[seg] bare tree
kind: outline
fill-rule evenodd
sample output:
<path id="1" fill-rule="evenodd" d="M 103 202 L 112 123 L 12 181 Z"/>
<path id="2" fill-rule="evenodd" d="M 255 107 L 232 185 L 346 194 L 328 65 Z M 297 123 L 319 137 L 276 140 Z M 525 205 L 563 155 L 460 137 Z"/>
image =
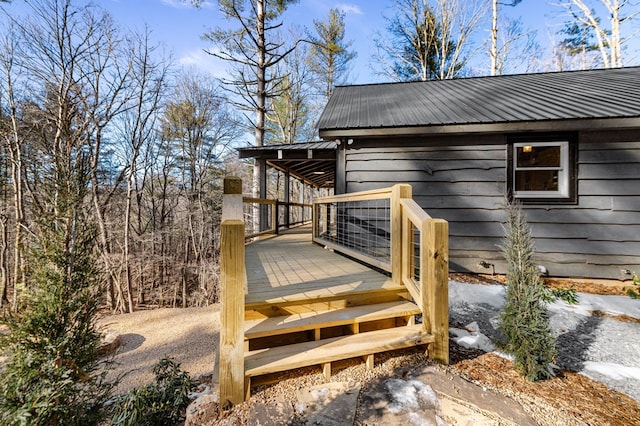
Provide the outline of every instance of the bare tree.
<path id="1" fill-rule="evenodd" d="M 501 2 L 497 0 L 492 0 L 492 14 L 489 51 L 490 61 L 490 75 L 499 75 L 503 73 L 506 64 L 511 53 L 515 51 L 519 53 L 520 59 L 529 58 L 533 56 L 537 56 L 537 44 L 535 41 L 535 32 L 527 31 L 523 31 L 521 20 L 510 20 L 500 19 L 500 6 L 516 7 L 523 0 L 512 0 L 505 2 Z M 505 31 L 499 31 L 499 27 L 505 28 Z"/>
<path id="2" fill-rule="evenodd" d="M 554 43 L 553 57 L 555 64 L 555 69 L 560 71 L 564 70 L 579 69 L 583 70 L 595 68 L 602 65 L 599 47 L 595 39 L 595 33 L 593 28 L 577 22 L 569 22 L 557 33 L 563 37 L 560 41 Z"/>
<path id="3" fill-rule="evenodd" d="M 229 30 L 218 28 L 204 35 L 205 39 L 211 41 L 216 48 L 206 51 L 210 54 L 233 65 L 232 78 L 224 81 L 226 86 L 237 98 L 237 105 L 247 111 L 253 112 L 255 119 L 247 117 L 252 124 L 255 134 L 254 146 L 263 146 L 265 138 L 265 122 L 267 111 L 267 100 L 274 95 L 274 88 L 278 86 L 279 77 L 271 72 L 277 64 L 296 48 L 298 41 L 287 47 L 278 37 L 273 36 L 283 24 L 277 20 L 289 5 L 299 0 L 218 0 L 220 10 L 226 18 L 237 24 L 237 28 Z M 254 176 L 253 189 L 254 195 L 259 196 L 259 182 L 261 173 L 257 162 L 254 168 Z M 200 5 L 203 0 L 194 0 L 193 4 Z"/>
<path id="4" fill-rule="evenodd" d="M 180 77 L 172 100 L 167 104 L 162 125 L 162 129 L 165 139 L 170 141 L 176 161 L 176 170 L 179 175 L 179 185 L 182 190 L 178 207 L 184 214 L 185 219 L 180 233 L 183 237 L 180 250 L 182 254 L 182 264 L 180 277 L 182 306 L 186 308 L 190 275 L 189 268 L 195 272 L 199 291 L 204 294 L 211 293 L 205 279 L 211 254 L 215 251 L 212 246 L 214 239 L 213 231 L 219 222 L 220 204 L 220 188 L 215 185 L 220 180 L 219 171 L 221 164 L 221 158 L 227 147 L 239 134 L 235 121 L 226 107 L 227 103 L 225 98 L 221 96 L 219 86 L 210 78 L 191 72 Z"/>
<path id="5" fill-rule="evenodd" d="M 622 25 L 629 24 L 637 17 L 640 12 L 636 7 L 638 2 L 630 0 L 561 0 L 559 5 L 564 8 L 578 24 L 592 29 L 602 59 L 602 63 L 605 68 L 615 68 L 624 66 L 623 53 L 623 47 L 637 32 L 636 30 L 624 37 Z M 603 22 L 598 15 L 596 7 L 603 8 L 609 19 Z"/>
<path id="6" fill-rule="evenodd" d="M 123 115 L 120 126 L 121 136 L 128 161 L 126 168 L 126 188 L 123 231 L 122 263 L 124 271 L 124 289 L 118 288 L 115 311 L 124 311 L 124 294 L 126 291 L 126 311 L 133 312 L 134 307 L 133 300 L 131 236 L 130 235 L 133 226 L 131 222 L 133 199 L 140 173 L 140 157 L 145 145 L 155 141 L 156 124 L 161 106 L 161 96 L 165 88 L 168 70 L 168 61 L 162 60 L 155 62 L 152 58 L 153 53 L 157 48 L 151 45 L 148 32 L 135 38 L 132 67 L 135 81 L 134 87 L 137 92 L 132 108 Z M 136 228 L 138 235 L 142 232 L 140 220 Z"/>
<path id="7" fill-rule="evenodd" d="M 9 216 L 4 212 L 0 212 L 0 307 L 4 306 L 8 301 L 7 294 L 9 282 L 8 267 L 8 251 L 9 247 L 8 238 L 8 226 Z"/>
<path id="8" fill-rule="evenodd" d="M 415 80 L 449 79 L 460 76 L 473 53 L 472 37 L 486 13 L 486 7 L 478 0 L 467 1 L 455 0 L 394 0 L 395 15 L 387 19 L 387 35 L 378 34 L 376 38 L 377 51 L 374 57 L 374 63 L 380 64 L 381 69 L 378 73 L 400 81 Z"/>
<path id="9" fill-rule="evenodd" d="M 19 96 L 15 81 L 20 73 L 20 65 L 15 62 L 19 43 L 17 34 L 13 31 L 7 31 L 4 36 L 2 50 L 0 57 L 2 68 L 2 92 L 6 100 L 8 111 L 1 123 L 2 127 L 3 146 L 5 147 L 10 165 L 10 174 L 13 190 L 13 198 L 14 232 L 12 280 L 13 292 L 13 309 L 16 309 L 18 287 L 25 284 L 25 236 L 26 228 L 24 174 L 23 150 L 25 149 L 25 131 L 22 118 L 23 111 L 18 98 Z"/>
<path id="10" fill-rule="evenodd" d="M 523 23 L 521 19 L 502 19 L 502 28 L 498 35 L 498 48 L 494 55 L 490 46 L 491 75 L 500 75 L 514 71 L 519 72 L 531 72 L 537 68 L 540 55 L 540 47 L 537 41 L 537 32 L 523 28 Z"/>
<path id="11" fill-rule="evenodd" d="M 16 41 L 11 47 L 10 55 L 3 58 L 5 87 L 11 87 L 11 118 L 13 133 L 2 133 L 10 135 L 14 168 L 14 190 L 16 225 L 15 246 L 19 247 L 23 238 L 21 233 L 30 232 L 32 227 L 27 221 L 23 198 L 28 194 L 30 210 L 35 214 L 57 208 L 55 201 L 59 188 L 51 187 L 51 182 L 60 182 L 59 175 L 54 181 L 48 174 L 53 170 L 70 175 L 88 170 L 91 183 L 87 187 L 91 195 L 85 200 L 87 207 L 93 202 L 95 217 L 85 216 L 87 220 L 94 220 L 99 230 L 98 246 L 105 265 L 105 271 L 112 279 L 117 276 L 117 268 L 111 260 L 111 243 L 105 212 L 125 175 L 125 169 L 119 171 L 110 188 L 103 179 L 108 161 L 105 138 L 116 117 L 130 109 L 135 101 L 132 51 L 119 32 L 109 15 L 93 5 L 75 6 L 71 0 L 47 0 L 35 2 L 28 1 L 29 15 L 26 19 L 10 18 Z M 15 91 L 19 84 L 24 101 L 19 101 Z M 21 255 L 15 255 L 14 262 L 19 266 Z M 17 283 L 20 279 L 20 272 L 13 274 Z"/>
<path id="12" fill-rule="evenodd" d="M 464 67 L 474 53 L 472 38 L 487 13 L 486 3 L 479 0 L 437 0 L 436 13 L 440 20 L 442 27 L 442 39 L 437 48 L 438 53 L 437 58 L 441 65 L 439 69 L 439 79 L 447 79 L 454 78 L 460 69 Z"/>
<path id="13" fill-rule="evenodd" d="M 312 117 L 310 111 L 311 106 L 309 100 L 312 96 L 310 86 L 313 79 L 307 61 L 309 53 L 306 45 L 300 45 L 295 51 L 291 53 L 282 61 L 277 66 L 274 71 L 278 75 L 282 76 L 278 81 L 274 95 L 269 101 L 269 111 L 266 116 L 268 126 L 271 130 L 266 136 L 266 142 L 276 144 L 281 143 L 290 144 L 295 142 L 302 137 L 304 141 L 313 137 L 313 130 L 310 122 Z M 292 32 L 292 38 L 299 38 L 296 32 Z"/>

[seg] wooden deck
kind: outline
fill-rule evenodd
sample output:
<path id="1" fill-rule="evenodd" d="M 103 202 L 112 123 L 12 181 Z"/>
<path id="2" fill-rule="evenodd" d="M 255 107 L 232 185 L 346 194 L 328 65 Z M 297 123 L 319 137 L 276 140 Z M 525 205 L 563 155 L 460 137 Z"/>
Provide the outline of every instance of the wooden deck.
<path id="1" fill-rule="evenodd" d="M 311 226 L 304 226 L 264 240 L 255 242 L 246 246 L 246 266 L 248 286 L 248 293 L 245 298 L 246 319 L 287 314 L 308 312 L 315 309 L 319 311 L 396 300 L 408 295 L 406 287 L 394 283 L 388 276 L 312 242 Z"/>
<path id="2" fill-rule="evenodd" d="M 314 199 L 314 226 L 302 227 L 246 245 L 241 193 L 242 183 L 238 178 L 225 178 L 225 186 L 221 232 L 221 319 L 219 373 L 221 407 L 239 403 L 249 398 L 252 384 L 279 379 L 278 373 L 303 366 L 319 366 L 326 380 L 330 380 L 332 362 L 361 356 L 369 369 L 373 367 L 375 354 L 402 348 L 427 345 L 430 358 L 448 364 L 448 305 L 447 286 L 448 232 L 446 221 L 430 218 L 411 198 L 410 185 L 400 185 L 371 192 Z M 320 221 L 329 223 L 327 203 L 355 202 L 389 198 L 388 221 L 391 225 L 391 262 L 386 268 L 391 276 L 378 272 L 367 265 L 343 256 L 311 241 L 325 242 L 318 235 L 312 237 L 313 229 L 317 233 Z M 419 235 L 419 274 L 414 273 L 416 229 Z M 416 323 L 416 316 L 421 314 L 422 322 Z M 361 254 L 349 252 L 360 260 Z"/>

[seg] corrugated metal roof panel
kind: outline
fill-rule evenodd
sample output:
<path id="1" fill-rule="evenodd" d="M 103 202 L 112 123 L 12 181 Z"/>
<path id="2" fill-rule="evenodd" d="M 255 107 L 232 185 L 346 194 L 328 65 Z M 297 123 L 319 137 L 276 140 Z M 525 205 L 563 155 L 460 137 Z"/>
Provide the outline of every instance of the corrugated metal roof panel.
<path id="1" fill-rule="evenodd" d="M 337 145 L 335 141 L 314 141 L 312 142 L 306 142 L 290 144 L 284 144 L 266 145 L 257 147 L 253 146 L 238 148 L 239 151 L 254 152 L 280 150 L 330 150 L 335 149 Z"/>
<path id="2" fill-rule="evenodd" d="M 629 68 L 485 77 L 451 80 L 337 87 L 324 110 L 319 122 L 320 130 L 384 128 L 422 126 L 435 126 L 577 119 L 640 117 L 640 67 Z"/>

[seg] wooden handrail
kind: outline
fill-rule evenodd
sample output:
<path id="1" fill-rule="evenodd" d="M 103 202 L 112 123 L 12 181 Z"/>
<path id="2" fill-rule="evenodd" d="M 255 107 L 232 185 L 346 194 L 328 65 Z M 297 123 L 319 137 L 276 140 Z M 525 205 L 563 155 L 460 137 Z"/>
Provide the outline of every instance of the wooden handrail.
<path id="1" fill-rule="evenodd" d="M 274 199 L 268 199 L 256 198 L 247 196 L 243 196 L 243 202 L 246 203 L 253 203 L 260 204 L 273 205 L 277 204 L 278 201 Z"/>
<path id="2" fill-rule="evenodd" d="M 449 364 L 448 324 L 448 224 L 445 220 L 432 218 L 412 199 L 402 199 L 402 245 L 400 250 L 402 259 L 401 276 L 402 281 L 423 312 L 423 329 L 427 332 L 433 334 L 435 338 L 430 357 L 446 364 Z M 413 275 L 414 265 L 414 228 L 418 230 L 420 240 L 419 245 L 419 276 L 417 281 Z"/>
<path id="3" fill-rule="evenodd" d="M 242 199 L 243 203 L 248 204 L 257 204 L 269 206 L 271 219 L 271 223 L 269 228 L 265 230 L 251 233 L 244 236 L 248 239 L 266 235 L 274 235 L 278 233 L 280 227 L 285 226 L 289 223 L 285 218 L 284 224 L 279 222 L 278 207 L 283 206 L 293 207 L 312 208 L 312 204 L 292 202 L 286 202 L 274 199 L 269 199 L 257 198 L 249 196 L 243 196 Z M 297 223 L 302 223 L 302 221 L 298 221 Z M 308 220 L 312 220 L 310 216 Z"/>
<path id="4" fill-rule="evenodd" d="M 277 201 L 277 204 L 280 205 L 287 205 L 291 207 L 309 207 L 309 208 L 313 207 L 313 204 L 308 203 L 304 203 L 290 202 L 289 203 L 281 201 Z"/>
<path id="5" fill-rule="evenodd" d="M 325 197 L 322 197 L 314 199 L 314 204 L 319 203 L 321 204 L 326 203 L 341 202 L 370 200 L 390 198 L 392 191 L 392 187 L 387 188 L 377 189 L 373 190 L 356 192 Z"/>
<path id="6" fill-rule="evenodd" d="M 449 360 L 448 351 L 448 223 L 441 219 L 435 219 L 430 216 L 413 200 L 411 186 L 407 184 L 398 184 L 391 187 L 314 199 L 313 237 L 314 241 L 336 250 L 391 273 L 393 281 L 406 287 L 423 314 L 423 329 L 435 336 L 435 342 L 432 349 L 431 357 L 448 365 Z M 327 217 L 327 204 L 389 199 L 390 207 L 390 261 L 382 261 L 348 247 L 342 246 L 339 242 L 324 238 L 319 235 L 322 225 L 319 221 L 323 207 Z M 419 265 L 415 265 L 414 228 L 419 232 Z M 419 275 L 414 277 L 415 266 L 419 266 Z M 341 231 L 336 227 L 337 232 Z"/>

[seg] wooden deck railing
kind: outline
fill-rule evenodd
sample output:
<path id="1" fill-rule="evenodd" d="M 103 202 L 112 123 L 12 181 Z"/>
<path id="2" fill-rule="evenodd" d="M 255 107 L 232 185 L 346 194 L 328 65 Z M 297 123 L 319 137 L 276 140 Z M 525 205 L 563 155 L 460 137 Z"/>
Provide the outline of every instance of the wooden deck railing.
<path id="1" fill-rule="evenodd" d="M 247 281 L 245 255 L 245 242 L 247 238 L 268 234 L 276 234 L 279 228 L 278 217 L 278 205 L 288 205 L 311 210 L 311 204 L 291 203 L 283 203 L 271 200 L 243 197 L 241 178 L 228 177 L 224 179 L 223 209 L 221 227 L 220 253 L 221 307 L 220 318 L 221 324 L 218 357 L 218 369 L 220 389 L 220 403 L 222 407 L 242 403 L 245 399 L 246 392 L 245 383 L 244 354 L 245 349 L 244 332 L 245 298 L 247 290 Z M 246 229 L 252 229 L 251 204 L 269 207 L 270 228 L 263 231 L 245 233 Z M 310 211 L 307 216 L 310 221 L 311 215 Z M 249 204 L 249 213 L 247 213 L 247 204 Z M 244 226 L 247 221 L 251 226 Z M 303 221 L 305 215 L 301 213 Z"/>
<path id="2" fill-rule="evenodd" d="M 243 196 L 244 210 L 244 217 L 247 233 L 246 238 L 252 238 L 265 235 L 273 234 L 277 234 L 282 227 L 286 228 L 311 221 L 311 214 L 312 204 L 285 202 L 273 199 L 266 199 Z M 261 225 L 262 230 L 258 228 L 258 223 L 255 219 L 257 215 L 264 217 L 266 222 Z"/>
<path id="3" fill-rule="evenodd" d="M 396 185 L 391 188 L 314 200 L 313 209 L 313 240 L 331 246 L 391 272 L 393 280 L 406 286 L 423 314 L 423 329 L 434 336 L 434 343 L 430 351 L 429 357 L 448 364 L 448 223 L 443 220 L 430 218 L 412 199 L 410 185 Z M 245 227 L 243 207 L 242 184 L 240 178 L 225 178 L 220 251 L 221 301 L 221 322 L 218 364 L 220 389 L 220 403 L 222 407 L 243 402 L 248 391 L 245 380 L 244 359 L 245 344 L 244 339 L 245 296 L 247 289 L 247 279 L 245 261 Z M 363 234 L 357 238 L 369 238 L 354 245 L 364 246 L 368 241 L 381 246 L 364 255 L 356 250 L 342 247 L 339 242 L 356 240 L 346 236 L 331 235 L 339 232 L 346 233 L 350 231 Z M 333 215 L 329 214 L 332 208 L 339 214 Z"/>
<path id="4" fill-rule="evenodd" d="M 314 199 L 313 241 L 391 273 L 392 278 L 396 283 L 405 285 L 422 312 L 424 329 L 436 337 L 430 356 L 448 365 L 448 223 L 444 220 L 431 218 L 412 198 L 412 187 L 406 184 L 398 184 L 393 187 Z"/>

